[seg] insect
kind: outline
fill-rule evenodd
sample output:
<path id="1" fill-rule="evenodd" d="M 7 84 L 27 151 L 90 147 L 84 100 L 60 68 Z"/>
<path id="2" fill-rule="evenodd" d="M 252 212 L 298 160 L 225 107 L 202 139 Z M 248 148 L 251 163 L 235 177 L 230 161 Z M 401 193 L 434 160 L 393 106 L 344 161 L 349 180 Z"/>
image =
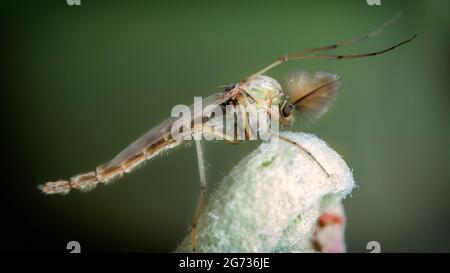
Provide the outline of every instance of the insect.
<path id="1" fill-rule="evenodd" d="M 270 115 L 278 114 L 280 123 L 286 125 L 292 124 L 293 116 L 293 110 L 297 109 L 301 116 L 316 119 L 326 112 L 336 96 L 340 83 L 340 78 L 336 75 L 323 72 L 319 72 L 312 76 L 305 72 L 299 72 L 292 75 L 289 81 L 287 90 L 283 91 L 280 84 L 274 79 L 264 74 L 271 69 L 283 63 L 294 60 L 344 60 L 368 57 L 382 54 L 395 49 L 413 40 L 417 35 L 383 50 L 368 53 L 343 55 L 323 54 L 316 54 L 354 44 L 375 36 L 397 19 L 398 15 L 386 22 L 378 29 L 362 36 L 323 47 L 314 48 L 284 55 L 255 73 L 248 76 L 235 84 L 229 84 L 223 93 L 214 94 L 203 100 L 203 107 L 215 106 L 224 108 L 228 105 L 243 106 L 252 105 L 264 110 Z M 171 129 L 180 118 L 171 117 L 148 131 L 105 164 L 98 167 L 93 171 L 74 176 L 67 180 L 59 180 L 55 182 L 48 182 L 38 187 L 45 194 L 66 194 L 73 189 L 84 191 L 90 190 L 98 184 L 108 184 L 114 179 L 132 171 L 145 161 L 146 161 L 187 141 L 181 138 L 174 138 Z M 195 140 L 199 171 L 200 183 L 200 192 L 191 227 L 192 250 L 196 251 L 196 238 L 197 222 L 204 203 L 206 187 L 205 171 L 203 153 L 200 140 Z M 272 136 L 298 147 L 299 151 L 304 152 L 313 159 L 326 177 L 330 175 L 320 162 L 307 150 L 301 145 L 275 132 L 271 132 Z M 229 135 L 213 130 L 206 125 L 208 120 L 202 115 L 200 126 L 203 131 L 208 131 L 212 134 L 219 135 L 222 139 L 234 143 L 238 142 L 235 135 Z M 244 123 L 246 139 L 250 138 L 250 131 L 247 123 Z M 273 113 L 270 107 L 278 105 L 279 113 Z M 190 134 L 195 134 L 194 127 L 183 133 Z M 200 118 L 194 114 L 191 118 L 190 123 Z"/>

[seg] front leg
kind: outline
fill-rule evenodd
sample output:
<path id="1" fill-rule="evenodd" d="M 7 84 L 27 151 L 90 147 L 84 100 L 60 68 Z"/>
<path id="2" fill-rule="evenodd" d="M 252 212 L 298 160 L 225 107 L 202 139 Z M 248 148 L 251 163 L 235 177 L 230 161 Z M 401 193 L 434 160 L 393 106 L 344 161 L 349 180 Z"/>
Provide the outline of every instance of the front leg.
<path id="1" fill-rule="evenodd" d="M 196 151 L 198 163 L 200 183 L 200 190 L 195 211 L 194 214 L 191 227 L 191 240 L 192 252 L 197 252 L 197 241 L 198 221 L 202 212 L 203 208 L 205 204 L 206 194 L 206 172 L 205 161 L 202 144 L 200 140 L 196 140 L 195 143 L 196 147 Z M 203 132 L 207 132 L 227 141 L 234 144 L 240 143 L 235 140 L 233 136 L 230 136 L 218 131 L 212 129 L 211 127 L 203 126 Z"/>
<path id="2" fill-rule="evenodd" d="M 205 169 L 204 156 L 201 141 L 196 139 L 195 143 L 198 163 L 200 182 L 200 190 L 195 211 L 193 218 L 191 229 L 191 233 L 192 251 L 196 253 L 196 249 L 197 243 L 196 245 L 197 233 L 197 224 L 205 203 L 206 187 L 206 178 Z"/>

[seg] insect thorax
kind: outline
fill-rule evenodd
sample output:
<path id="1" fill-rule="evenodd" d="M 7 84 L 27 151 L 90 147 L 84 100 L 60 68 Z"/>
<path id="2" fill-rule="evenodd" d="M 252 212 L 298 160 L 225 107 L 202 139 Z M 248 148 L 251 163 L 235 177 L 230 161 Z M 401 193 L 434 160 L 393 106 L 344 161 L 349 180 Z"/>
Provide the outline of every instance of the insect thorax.
<path id="1" fill-rule="evenodd" d="M 279 105 L 282 103 L 284 95 L 283 94 L 282 89 L 279 83 L 274 79 L 268 76 L 261 75 L 249 80 L 246 84 L 245 87 L 246 92 L 252 97 L 262 102 L 271 102 L 272 105 Z"/>

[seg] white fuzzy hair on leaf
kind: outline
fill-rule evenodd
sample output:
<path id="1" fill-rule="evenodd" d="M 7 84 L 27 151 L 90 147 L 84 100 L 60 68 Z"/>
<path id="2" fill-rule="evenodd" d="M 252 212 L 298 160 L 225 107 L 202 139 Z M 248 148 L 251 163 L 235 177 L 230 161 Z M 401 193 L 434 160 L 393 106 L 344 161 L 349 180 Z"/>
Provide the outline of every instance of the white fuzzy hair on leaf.
<path id="1" fill-rule="evenodd" d="M 198 222 L 197 252 L 315 252 L 310 239 L 319 215 L 329 207 L 334 205 L 350 194 L 355 185 L 351 171 L 341 157 L 323 141 L 312 134 L 285 132 L 281 134 L 304 146 L 321 163 L 331 176 L 327 178 L 316 162 L 294 145 L 281 141 L 263 143 L 249 155 L 236 165 L 220 184 L 210 197 Z M 181 252 L 191 252 L 191 238 L 189 233 L 176 251 Z M 280 145 L 275 149 L 270 149 L 269 145 Z"/>

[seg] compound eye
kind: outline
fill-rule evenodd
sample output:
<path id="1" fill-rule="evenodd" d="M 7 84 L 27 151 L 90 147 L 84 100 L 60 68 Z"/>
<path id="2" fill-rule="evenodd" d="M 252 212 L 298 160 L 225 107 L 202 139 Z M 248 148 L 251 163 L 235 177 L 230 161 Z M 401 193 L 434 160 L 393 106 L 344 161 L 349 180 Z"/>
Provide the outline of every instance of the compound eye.
<path id="1" fill-rule="evenodd" d="M 284 117 L 288 117 L 291 113 L 293 109 L 293 105 L 291 103 L 287 102 L 286 102 L 283 107 L 282 110 L 282 114 Z"/>

